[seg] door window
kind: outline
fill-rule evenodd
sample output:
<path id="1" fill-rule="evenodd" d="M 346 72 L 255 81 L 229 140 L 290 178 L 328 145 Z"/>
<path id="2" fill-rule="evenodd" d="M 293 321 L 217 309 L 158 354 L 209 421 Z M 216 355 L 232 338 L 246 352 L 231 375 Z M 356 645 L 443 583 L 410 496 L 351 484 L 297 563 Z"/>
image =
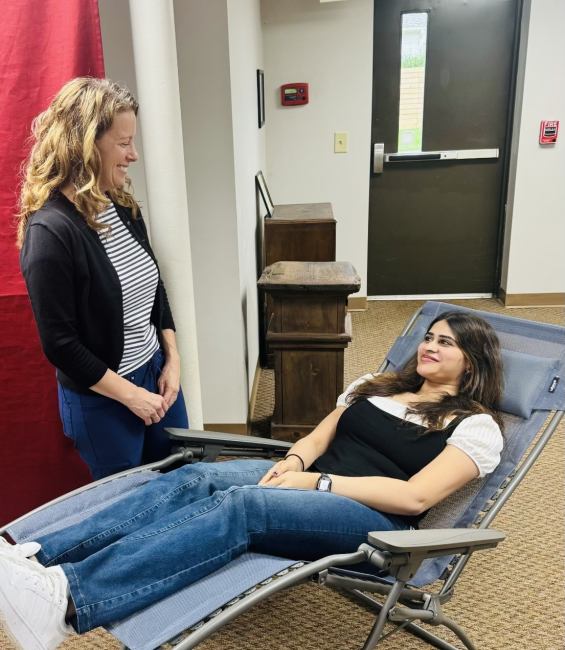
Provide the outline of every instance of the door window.
<path id="1" fill-rule="evenodd" d="M 402 14 L 401 62 L 400 79 L 400 95 L 399 118 L 398 151 L 418 152 L 422 151 L 422 137 L 426 59 L 428 24 L 428 12 L 408 12 Z"/>

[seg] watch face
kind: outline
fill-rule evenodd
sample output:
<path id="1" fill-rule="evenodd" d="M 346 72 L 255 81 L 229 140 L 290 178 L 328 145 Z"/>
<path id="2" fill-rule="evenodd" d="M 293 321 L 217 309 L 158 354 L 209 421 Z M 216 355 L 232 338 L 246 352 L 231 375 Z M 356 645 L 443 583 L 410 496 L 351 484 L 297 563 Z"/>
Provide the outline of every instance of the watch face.
<path id="1" fill-rule="evenodd" d="M 318 490 L 321 491 L 329 491 L 331 486 L 331 479 L 330 479 L 326 477 L 321 477 L 318 484 Z"/>

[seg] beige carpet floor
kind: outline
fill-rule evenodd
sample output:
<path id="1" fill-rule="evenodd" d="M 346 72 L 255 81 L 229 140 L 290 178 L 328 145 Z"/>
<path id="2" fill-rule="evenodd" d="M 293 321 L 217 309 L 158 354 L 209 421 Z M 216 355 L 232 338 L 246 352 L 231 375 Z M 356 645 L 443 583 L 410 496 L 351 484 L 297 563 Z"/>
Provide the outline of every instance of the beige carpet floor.
<path id="1" fill-rule="evenodd" d="M 456 619 L 476 643 L 479 650 L 564 650 L 563 614 L 564 610 L 564 550 L 563 546 L 564 502 L 563 496 L 564 456 L 563 425 L 555 434 L 538 461 L 497 518 L 494 527 L 506 533 L 508 538 L 498 549 L 475 554 L 456 586 L 455 598 L 446 606 L 446 614 Z M 304 585 L 273 597 L 231 623 L 200 646 L 205 650 L 315 650 L 319 649 L 352 650 L 360 648 L 374 620 L 373 613 L 338 592 L 309 585 Z M 352 312 L 354 339 L 346 353 L 345 376 L 346 383 L 367 372 L 375 370 L 410 315 L 421 303 L 416 301 L 398 302 L 370 302 L 367 312 Z M 254 435 L 267 435 L 274 402 L 274 372 L 266 370 L 261 373 L 258 398 L 253 419 Z M 505 309 L 494 300 L 472 300 L 460 304 L 488 311 L 504 312 L 517 317 L 563 325 L 563 308 Z M 116 650 L 119 644 L 100 628 L 82 637 L 73 636 L 63 647 L 67 650 Z M 402 631 L 380 645 L 385 650 L 422 650 L 431 647 Z M 452 633 L 442 628 L 436 628 L 436 634 L 462 648 Z M 0 630 L 0 650 L 14 649 Z"/>

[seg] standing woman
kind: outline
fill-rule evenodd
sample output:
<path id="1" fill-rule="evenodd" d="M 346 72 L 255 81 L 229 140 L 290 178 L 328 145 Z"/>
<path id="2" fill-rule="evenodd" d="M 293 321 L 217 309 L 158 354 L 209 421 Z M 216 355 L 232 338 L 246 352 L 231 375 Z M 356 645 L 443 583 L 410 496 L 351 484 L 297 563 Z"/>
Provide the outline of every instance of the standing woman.
<path id="1" fill-rule="evenodd" d="M 60 414 L 65 434 L 71 438 L 95 480 L 141 464 L 162 459 L 170 453 L 170 443 L 164 432 L 164 427 L 189 427 L 180 381 L 180 361 L 176 345 L 174 323 L 157 263 L 149 244 L 146 228 L 133 195 L 123 188 L 129 187 L 128 166 L 139 158 L 134 144 L 138 103 L 128 90 L 106 79 L 76 78 L 62 88 L 46 111 L 37 117 L 32 128 L 33 142 L 20 198 L 18 245 L 21 249 L 20 261 L 43 349 L 48 359 L 57 369 Z"/>

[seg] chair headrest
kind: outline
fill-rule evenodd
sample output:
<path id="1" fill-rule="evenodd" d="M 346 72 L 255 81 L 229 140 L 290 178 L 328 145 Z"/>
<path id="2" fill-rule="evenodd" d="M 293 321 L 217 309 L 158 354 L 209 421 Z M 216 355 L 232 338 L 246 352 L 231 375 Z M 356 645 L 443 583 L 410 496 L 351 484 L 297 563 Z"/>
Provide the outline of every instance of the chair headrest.
<path id="1" fill-rule="evenodd" d="M 532 355 L 503 349 L 502 352 L 504 379 L 504 394 L 501 403 L 501 411 L 527 419 L 531 416 L 532 410 L 540 407 L 540 398 L 545 397 L 545 393 L 551 394 L 558 390 L 562 390 L 560 383 L 561 378 L 559 371 L 560 360 Z"/>

